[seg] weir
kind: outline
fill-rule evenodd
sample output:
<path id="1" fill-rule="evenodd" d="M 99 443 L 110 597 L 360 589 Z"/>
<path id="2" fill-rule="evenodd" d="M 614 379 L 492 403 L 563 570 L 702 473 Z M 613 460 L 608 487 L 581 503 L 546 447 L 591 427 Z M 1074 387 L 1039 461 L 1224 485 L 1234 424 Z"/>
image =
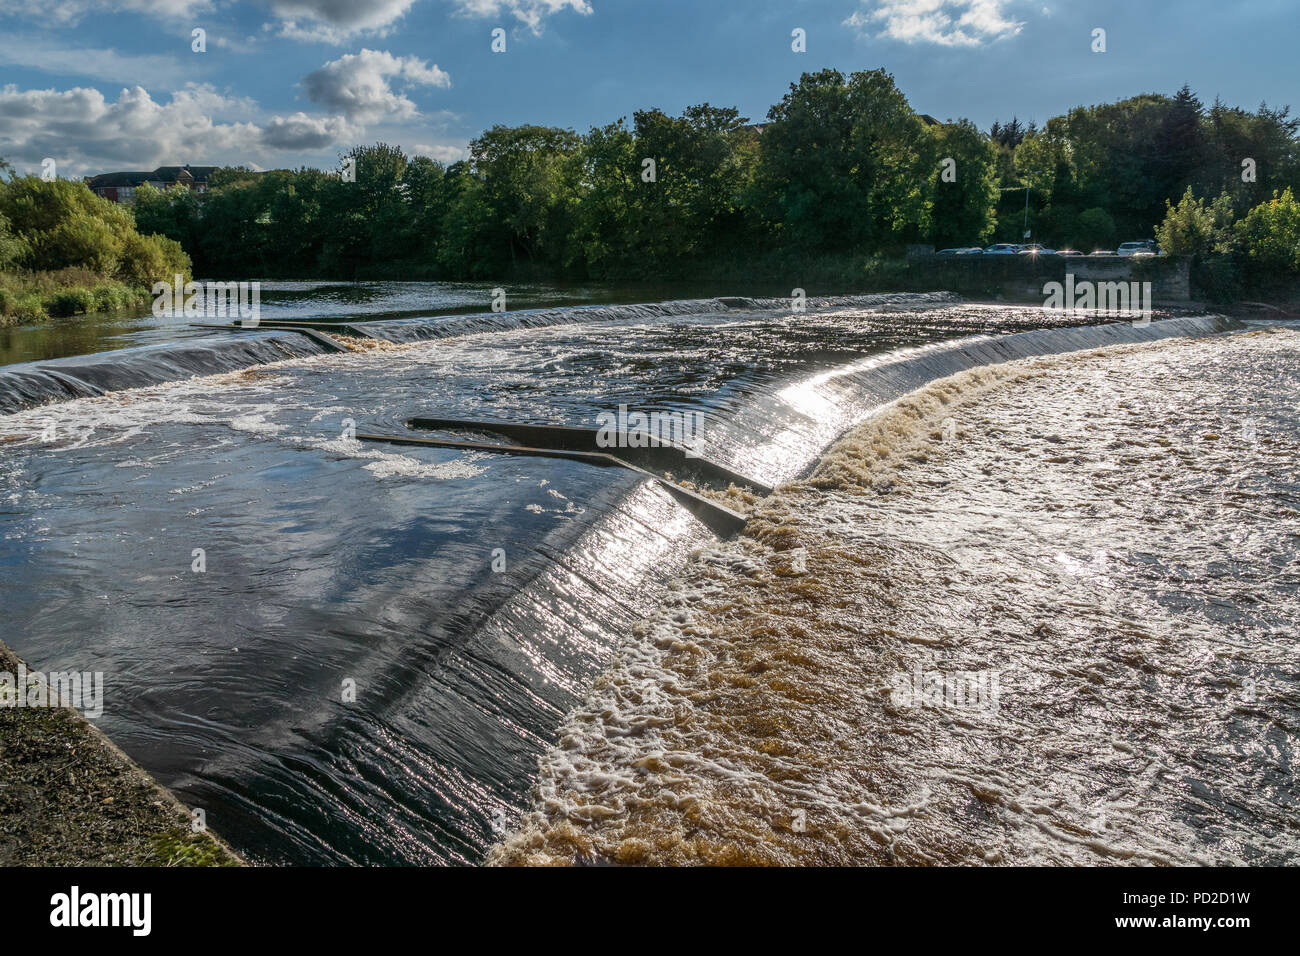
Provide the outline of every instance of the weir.
<path id="1" fill-rule="evenodd" d="M 320 340 L 291 332 L 267 330 L 236 337 L 213 338 L 144 346 L 75 357 L 0 367 L 0 414 L 8 414 L 54 402 L 93 397 L 110 392 L 229 372 L 288 359 L 316 356 L 343 348 L 335 342 L 333 348 Z"/>
<path id="2" fill-rule="evenodd" d="M 604 452 L 644 469 L 723 488 L 733 484 L 741 488 L 749 487 L 760 494 L 769 494 L 773 488 L 654 434 L 633 434 L 618 432 L 604 436 L 600 430 L 568 426 L 513 423 L 498 421 L 469 421 L 447 418 L 417 416 L 407 420 L 407 427 L 421 430 L 496 434 L 537 447 L 583 452 Z M 645 443 L 638 447 L 633 441 Z"/>
<path id="3" fill-rule="evenodd" d="M 361 332 L 346 324 L 340 323 L 330 323 L 277 321 L 260 321 L 255 324 L 245 324 L 240 320 L 231 325 L 191 323 L 191 328 L 218 329 L 232 331 L 252 332 L 257 331 L 285 331 L 296 332 L 312 339 L 323 345 L 328 351 L 339 352 L 347 352 L 351 350 L 327 334 L 331 332 L 364 337 L 373 337 L 366 333 Z"/>
<path id="4" fill-rule="evenodd" d="M 443 440 L 408 436 L 378 435 L 358 433 L 357 440 L 401 445 L 443 448 L 530 457 L 550 457 L 582 462 L 598 467 L 620 467 L 651 478 L 719 537 L 726 538 L 742 531 L 747 520 L 744 516 L 675 483 L 669 477 L 649 471 L 613 454 L 603 452 L 568 449 L 556 446 L 538 447 L 499 444 L 462 440 Z M 546 434 L 551 431 L 584 431 L 580 429 L 551 429 L 541 426 L 530 426 L 530 433 L 545 440 Z M 734 473 L 712 463 L 705 464 L 729 475 Z M 499 427 L 490 430 L 502 431 Z"/>
<path id="5" fill-rule="evenodd" d="M 222 336 L 140 346 L 76 357 L 0 366 L 0 415 L 55 402 L 95 396 L 108 392 L 227 372 L 275 361 L 348 350 L 327 336 L 331 333 L 406 343 L 520 329 L 702 315 L 716 315 L 742 311 L 790 309 L 790 300 L 727 297 L 626 305 L 584 306 L 385 320 L 334 322 L 286 319 L 261 320 L 258 325 L 186 323 L 184 329 L 221 331 Z M 956 297 L 944 292 L 931 295 L 886 294 L 813 298 L 806 301 L 809 309 L 837 307 L 884 308 L 956 302 Z M 288 333 L 296 333 L 314 342 L 295 341 Z"/>
<path id="6" fill-rule="evenodd" d="M 629 448 L 591 449 L 592 431 L 536 423 L 588 421 L 593 400 L 703 411 L 709 423 L 696 451 L 720 484 L 729 474 L 760 491 L 807 473 L 836 438 L 886 404 L 934 380 L 969 368 L 1033 356 L 1239 328 L 1232 320 L 1208 316 L 991 335 L 982 332 L 1050 322 L 1053 316 L 1007 314 L 1002 327 L 977 309 L 924 313 L 951 298 L 897 297 L 809 301 L 810 314 L 791 316 L 786 300 L 723 300 L 671 323 L 652 322 L 648 307 L 548 311 L 549 324 L 573 327 L 509 338 L 507 347 L 463 333 L 407 362 L 372 353 L 329 365 L 290 363 L 275 384 L 214 387 L 200 395 L 143 397 L 103 427 L 121 443 L 50 448 L 29 441 L 0 446 L 0 490 L 11 495 L 0 530 L 15 581 L 6 610 L 15 649 L 46 671 L 85 663 L 121 677 L 104 729 L 250 857 L 295 864 L 473 862 L 526 804 L 538 757 L 634 627 L 660 611 L 670 580 L 735 521 L 651 472 L 678 473 L 684 459 L 613 462 Z M 201 340 L 227 363 L 327 354 L 321 342 L 295 331 L 262 328 Z M 85 369 L 124 359 L 131 376 L 163 375 L 164 350 L 120 352 L 40 366 L 69 381 L 64 398 L 110 377 Z M 361 442 L 340 441 L 337 428 L 346 414 L 358 418 Z M 194 547 L 208 549 L 208 573 L 190 573 Z M 360 688 L 355 701 L 339 703 L 344 678 Z M 490 330 L 513 317 L 474 316 Z M 609 321 L 591 328 L 578 320 L 595 312 Z M 863 310 L 836 320 L 834 306 Z M 774 352 L 784 361 L 754 370 Z M 449 451 L 489 451 L 463 460 Z M 537 355 L 563 356 L 537 368 Z"/>

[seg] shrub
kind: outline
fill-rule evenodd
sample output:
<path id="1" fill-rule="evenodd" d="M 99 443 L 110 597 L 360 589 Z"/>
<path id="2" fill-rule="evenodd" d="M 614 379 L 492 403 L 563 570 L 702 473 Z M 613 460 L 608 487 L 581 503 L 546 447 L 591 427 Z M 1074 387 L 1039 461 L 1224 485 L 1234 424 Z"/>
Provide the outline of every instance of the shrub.
<path id="1" fill-rule="evenodd" d="M 80 268 L 96 274 L 97 280 L 118 279 L 132 285 L 147 286 L 180 272 L 189 277 L 190 261 L 176 241 L 138 233 L 131 212 L 92 193 L 84 184 L 64 180 L 44 181 L 34 177 L 22 177 L 0 184 L 0 268 L 7 254 L 9 263 L 36 272 Z"/>
<path id="2" fill-rule="evenodd" d="M 1221 254 L 1230 252 L 1233 245 L 1233 211 L 1230 198 L 1225 192 L 1207 206 L 1203 200 L 1194 198 L 1192 188 L 1188 187 L 1180 202 L 1176 206 L 1166 201 L 1166 216 L 1155 232 L 1157 242 L 1162 250 L 1172 255 L 1200 256 L 1215 253 Z"/>
<path id="3" fill-rule="evenodd" d="M 1238 223 L 1236 229 L 1243 253 L 1252 270 L 1266 275 L 1291 274 L 1300 272 L 1300 205 L 1288 187 L 1283 193 L 1274 193 L 1273 199 L 1255 207 Z"/>

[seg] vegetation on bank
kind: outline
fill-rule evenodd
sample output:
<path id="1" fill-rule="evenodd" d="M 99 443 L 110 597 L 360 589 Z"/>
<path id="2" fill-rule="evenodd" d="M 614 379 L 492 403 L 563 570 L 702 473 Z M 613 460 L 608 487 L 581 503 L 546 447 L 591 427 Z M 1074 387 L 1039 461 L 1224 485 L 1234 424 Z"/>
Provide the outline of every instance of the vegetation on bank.
<path id="1" fill-rule="evenodd" d="M 176 240 L 159 235 L 141 235 L 130 210 L 94 195 L 84 184 L 61 180 L 44 181 L 34 176 L 0 180 L 0 325 L 49 317 L 135 307 L 150 302 L 152 283 L 191 273 L 190 260 Z M 0 160 L 0 173 L 8 170 Z"/>
<path id="2" fill-rule="evenodd" d="M 1160 245 L 1171 254 L 1192 256 L 1192 278 L 1200 293 L 1217 302 L 1231 302 L 1246 293 L 1273 298 L 1286 298 L 1296 292 L 1296 280 L 1300 275 L 1300 204 L 1289 187 L 1250 210 L 1241 220 L 1235 220 L 1231 197 L 1226 192 L 1208 203 L 1196 197 L 1190 186 L 1177 204 L 1168 203 L 1166 216 L 1155 232 Z"/>
<path id="3" fill-rule="evenodd" d="M 964 120 L 933 125 L 912 109 L 887 72 L 806 73 L 757 127 L 735 109 L 702 104 L 674 116 L 652 109 L 584 133 L 542 126 L 492 127 L 471 143 L 469 159 L 447 165 L 382 144 L 351 149 L 357 181 L 347 182 L 337 172 L 221 170 L 203 200 L 183 188 L 137 191 L 138 228 L 179 240 L 202 274 L 310 278 L 661 280 L 713 279 L 795 283 L 832 282 L 842 289 L 876 285 L 897 269 L 907 245 L 966 246 L 993 241 L 1022 241 L 1026 219 L 1036 241 L 1089 251 L 1151 236 L 1188 192 L 1212 205 L 1220 200 L 1263 229 L 1235 231 L 1232 245 L 1206 254 L 1241 287 L 1273 275 L 1281 259 L 1259 250 L 1277 243 L 1267 205 L 1300 186 L 1300 121 L 1266 105 L 1253 112 L 1216 103 L 1206 108 L 1187 87 L 1172 96 L 1145 94 L 1111 104 L 1077 108 L 1038 127 L 998 123 L 986 133 Z"/>
<path id="4" fill-rule="evenodd" d="M 912 244 L 943 247 L 1023 240 L 1026 224 L 1037 242 L 1089 251 L 1156 235 L 1169 252 L 1192 256 L 1196 293 L 1213 300 L 1293 294 L 1300 280 L 1293 196 L 1300 190 L 1300 122 L 1285 109 L 1206 106 L 1186 87 L 1171 96 L 1144 94 L 1111 104 L 1076 108 L 1039 126 L 997 122 L 985 133 L 966 120 L 937 124 L 914 111 L 887 72 L 805 73 L 759 125 L 730 108 L 701 104 L 674 117 L 654 108 L 583 133 L 543 126 L 493 127 L 472 142 L 468 159 L 448 165 L 382 143 L 353 149 L 343 157 L 356 176 L 305 168 L 257 173 L 241 168 L 219 169 L 202 198 L 180 185 L 164 192 L 141 186 L 132 210 L 100 200 L 79 184 L 16 178 L 0 185 L 0 318 L 79 311 L 141 296 L 151 283 L 179 271 L 215 276 L 286 278 L 535 281 L 731 281 L 757 287 L 830 285 L 841 291 L 910 287 L 904 252 Z"/>

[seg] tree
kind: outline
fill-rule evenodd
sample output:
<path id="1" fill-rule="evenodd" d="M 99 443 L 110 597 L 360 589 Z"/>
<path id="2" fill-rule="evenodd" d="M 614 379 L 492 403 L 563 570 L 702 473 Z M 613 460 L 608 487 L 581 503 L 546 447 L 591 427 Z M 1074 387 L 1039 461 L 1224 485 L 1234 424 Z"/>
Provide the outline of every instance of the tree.
<path id="1" fill-rule="evenodd" d="M 438 243 L 438 262 L 448 274 L 465 278 L 490 278 L 502 275 L 509 264 L 506 247 L 493 239 L 500 234 L 492 209 L 487 199 L 482 181 L 474 175 L 466 163 L 456 163 L 447 169 L 447 178 L 454 193 L 447 210 Z"/>
<path id="2" fill-rule="evenodd" d="M 89 270 L 105 277 L 137 285 L 148 285 L 159 279 L 169 279 L 177 273 L 190 274 L 190 262 L 177 243 L 158 236 L 143 236 L 136 230 L 133 217 L 128 210 L 92 193 L 84 184 L 65 180 L 46 181 L 30 176 L 12 179 L 0 186 L 0 220 L 6 223 L 4 246 L 8 249 L 9 265 L 36 271 L 53 271 L 73 267 Z"/>
<path id="3" fill-rule="evenodd" d="M 1164 195 L 1166 205 L 1185 187 L 1193 183 L 1196 174 L 1205 161 L 1207 142 L 1203 128 L 1203 104 L 1186 83 L 1168 104 L 1155 137 L 1151 174 L 1157 178 L 1154 188 Z"/>
<path id="4" fill-rule="evenodd" d="M 506 127 L 497 125 L 471 142 L 471 161 L 474 172 L 482 181 L 482 199 L 491 211 L 490 227 L 496 241 L 504 243 L 512 265 L 520 252 L 533 262 L 549 254 L 554 261 L 563 245 L 563 231 L 557 228 L 556 213 L 568 203 L 566 193 L 574 187 L 569 175 L 574 167 L 568 160 L 580 147 L 579 137 L 570 130 L 537 126 Z"/>
<path id="5" fill-rule="evenodd" d="M 1225 192 L 1207 206 L 1203 201 L 1194 197 L 1192 187 L 1188 186 L 1178 205 L 1167 203 L 1167 211 L 1164 221 L 1155 229 L 1157 241 L 1161 249 L 1170 254 L 1198 256 L 1231 251 L 1233 235 L 1233 211 L 1230 198 Z"/>
<path id="6" fill-rule="evenodd" d="M 847 79 L 837 69 L 804 75 L 768 114 L 769 124 L 760 139 L 761 175 L 768 220 L 780 224 L 781 240 L 808 249 L 882 248 L 918 238 L 929 230 L 930 203 L 926 188 L 935 165 L 934 144 L 916 113 L 912 111 L 889 73 L 879 70 L 851 74 Z"/>
<path id="7" fill-rule="evenodd" d="M 24 240 L 13 233 L 9 222 L 4 215 L 0 213 L 0 270 L 7 269 L 21 260 L 28 254 L 28 247 Z"/>
<path id="8" fill-rule="evenodd" d="M 714 107 L 707 103 L 689 107 L 677 118 L 658 110 L 637 111 L 633 118 L 631 166 L 626 169 L 626 197 L 632 201 L 635 254 L 643 270 L 657 273 L 687 269 L 701 254 L 720 255 L 733 248 L 746 231 L 743 203 L 751 182 L 755 154 L 754 135 L 746 126 L 749 121 L 733 108 Z"/>
<path id="9" fill-rule="evenodd" d="M 1253 208 L 1237 225 L 1236 230 L 1244 253 L 1250 265 L 1266 275 L 1300 272 L 1300 205 L 1289 188 L 1280 193 L 1275 193 L 1272 199 Z"/>
<path id="10" fill-rule="evenodd" d="M 1004 125 L 995 120 L 989 131 L 989 138 L 993 143 L 1014 151 L 1022 142 L 1026 136 L 1034 131 L 1033 124 L 1028 128 L 1021 125 L 1017 117 L 1013 117 L 1012 121 Z"/>
<path id="11" fill-rule="evenodd" d="M 634 135 L 623 120 L 602 127 L 592 128 L 584 139 L 579 177 L 582 200 L 579 207 L 579 224 L 573 245 L 566 253 L 566 263 L 583 262 L 591 275 L 600 279 L 633 271 L 639 237 L 638 204 L 644 197 L 642 168 Z"/>
<path id="12" fill-rule="evenodd" d="M 934 151 L 941 159 L 931 176 L 930 187 L 932 195 L 932 238 L 939 246 L 982 244 L 992 235 L 996 222 L 996 206 L 999 194 L 995 147 L 970 121 L 933 127 Z M 945 181 L 943 162 L 950 159 L 955 163 L 952 181 Z"/>
<path id="13" fill-rule="evenodd" d="M 1080 214 L 1074 236 L 1074 244 L 1083 249 L 1099 249 L 1114 245 L 1116 234 L 1116 225 L 1114 219 L 1105 209 L 1093 207 Z"/>
<path id="14" fill-rule="evenodd" d="M 141 233 L 163 235 L 180 243 L 186 247 L 192 246 L 199 223 L 200 208 L 197 194 L 182 184 L 173 185 L 163 192 L 147 184 L 136 188 L 135 203 L 132 210 L 137 228 Z"/>
<path id="15" fill-rule="evenodd" d="M 1239 108 L 1229 108 L 1217 100 L 1209 110 L 1206 122 L 1207 149 L 1196 184 L 1202 194 L 1229 193 L 1236 208 L 1246 209 L 1267 201 L 1272 194 L 1288 187 L 1300 188 L 1300 146 L 1297 142 L 1300 119 L 1289 116 L 1289 108 L 1272 109 L 1263 103 L 1256 114 Z"/>

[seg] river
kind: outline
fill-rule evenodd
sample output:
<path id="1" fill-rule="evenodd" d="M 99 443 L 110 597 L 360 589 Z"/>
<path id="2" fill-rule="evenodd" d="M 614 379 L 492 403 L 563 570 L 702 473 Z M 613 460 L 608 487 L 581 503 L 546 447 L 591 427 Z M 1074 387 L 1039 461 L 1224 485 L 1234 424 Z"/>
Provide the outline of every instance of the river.
<path id="1" fill-rule="evenodd" d="M 372 319 L 402 344 L 343 355 L 312 352 L 292 333 L 222 333 L 155 327 L 120 329 L 99 341 L 133 348 L 98 357 L 118 372 L 76 398 L 50 391 L 34 365 L 10 366 L 8 382 L 24 382 L 0 423 L 0 569 L 4 570 L 5 641 L 38 668 L 105 672 L 104 731 L 252 860 L 271 863 L 478 863 L 503 839 L 532 840 L 557 820 L 536 816 L 554 777 L 561 730 L 579 720 L 648 628 L 656 628 L 717 539 L 656 485 L 635 474 L 570 461 L 368 444 L 352 432 L 401 433 L 410 415 L 585 425 L 618 406 L 704 414 L 704 454 L 759 482 L 776 485 L 802 476 L 840 434 L 934 378 L 1001 359 L 1083 346 L 1065 327 L 1099 321 L 1020 307 L 973 305 L 945 295 L 816 300 L 800 315 L 778 300 L 680 302 L 656 307 L 575 308 L 562 292 L 535 290 L 532 313 L 451 317 L 458 305 L 342 309 L 329 290 L 277 305 L 280 317 Z M 921 482 L 938 514 L 924 534 L 953 529 L 972 504 L 954 475 Z M 900 517 L 845 513 L 863 549 L 875 527 L 905 537 Z M 984 587 L 984 564 L 939 569 L 929 557 L 911 568 Z M 69 389 L 83 360 L 67 356 L 52 380 Z M 581 846 L 595 858 L 620 856 L 599 837 Z M 876 735 L 880 725 L 864 722 L 852 734 Z M 952 597 L 932 587 L 936 610 Z M 748 537 L 725 547 L 760 547 Z"/>

